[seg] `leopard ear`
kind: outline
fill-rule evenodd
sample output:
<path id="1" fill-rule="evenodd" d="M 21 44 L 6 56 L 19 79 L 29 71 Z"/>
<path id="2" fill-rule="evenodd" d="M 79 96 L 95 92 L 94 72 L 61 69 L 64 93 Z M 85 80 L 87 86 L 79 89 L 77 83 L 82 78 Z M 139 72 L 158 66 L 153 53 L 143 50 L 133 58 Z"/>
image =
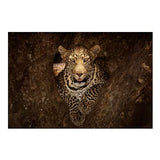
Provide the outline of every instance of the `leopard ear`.
<path id="1" fill-rule="evenodd" d="M 64 47 L 60 45 L 58 48 L 58 50 L 60 54 L 62 59 L 66 59 L 65 58 L 67 54 L 68 50 L 64 48 Z"/>
<path id="2" fill-rule="evenodd" d="M 90 50 L 91 54 L 93 57 L 95 59 L 100 51 L 100 46 L 98 45 L 94 45 Z"/>

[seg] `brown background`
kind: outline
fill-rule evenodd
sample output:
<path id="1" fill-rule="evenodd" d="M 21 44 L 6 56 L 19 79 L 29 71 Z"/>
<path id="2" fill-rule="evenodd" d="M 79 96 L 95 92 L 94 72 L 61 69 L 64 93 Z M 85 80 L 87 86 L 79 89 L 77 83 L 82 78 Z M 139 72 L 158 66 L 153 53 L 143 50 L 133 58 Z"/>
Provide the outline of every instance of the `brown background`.
<path id="1" fill-rule="evenodd" d="M 79 44 L 84 45 L 89 48 L 95 44 L 99 44 L 102 50 L 98 60 L 103 68 L 108 72 L 109 78 L 97 101 L 94 109 L 86 118 L 83 128 L 152 128 L 152 33 L 8 33 L 9 48 L 8 69 L 9 76 L 8 85 L 9 93 L 8 124 L 9 128 L 60 128 L 64 127 L 69 128 L 75 127 L 70 121 L 67 107 L 58 95 L 54 76 L 52 70 L 53 61 L 58 61 L 58 56 L 57 49 L 59 45 L 63 45 L 67 49 Z"/>

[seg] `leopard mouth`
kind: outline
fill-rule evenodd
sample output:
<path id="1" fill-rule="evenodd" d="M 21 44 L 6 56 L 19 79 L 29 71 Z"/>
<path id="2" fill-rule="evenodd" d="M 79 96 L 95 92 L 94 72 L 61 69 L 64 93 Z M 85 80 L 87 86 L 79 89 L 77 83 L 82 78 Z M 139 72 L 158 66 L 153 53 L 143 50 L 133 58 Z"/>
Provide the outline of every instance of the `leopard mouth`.
<path id="1" fill-rule="evenodd" d="M 73 79 L 74 83 L 83 83 L 87 82 L 88 78 L 86 76 L 84 79 L 80 78 L 76 79 L 76 78 Z"/>

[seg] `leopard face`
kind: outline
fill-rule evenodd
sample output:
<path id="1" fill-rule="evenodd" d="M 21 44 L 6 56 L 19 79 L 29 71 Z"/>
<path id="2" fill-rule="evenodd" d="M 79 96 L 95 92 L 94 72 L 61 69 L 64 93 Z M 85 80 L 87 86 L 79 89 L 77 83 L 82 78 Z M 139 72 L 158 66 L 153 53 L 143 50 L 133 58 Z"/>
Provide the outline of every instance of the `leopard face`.
<path id="1" fill-rule="evenodd" d="M 89 85 L 91 81 L 92 81 L 94 77 L 95 69 L 94 61 L 97 55 L 97 54 L 100 50 L 99 46 L 97 45 L 95 46 L 89 50 L 83 47 L 77 47 L 73 49 L 69 50 L 64 49 L 61 45 L 59 48 L 59 51 L 63 60 L 64 63 L 66 64 L 65 69 L 65 78 L 66 84 L 70 90 L 75 90 L 81 89 Z"/>

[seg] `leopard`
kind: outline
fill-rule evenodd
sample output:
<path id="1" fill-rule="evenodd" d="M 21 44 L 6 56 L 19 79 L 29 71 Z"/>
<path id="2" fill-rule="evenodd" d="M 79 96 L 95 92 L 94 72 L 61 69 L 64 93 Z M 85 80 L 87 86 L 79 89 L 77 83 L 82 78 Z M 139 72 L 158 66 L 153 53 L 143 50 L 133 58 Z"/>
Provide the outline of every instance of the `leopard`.
<path id="1" fill-rule="evenodd" d="M 95 45 L 89 49 L 83 46 L 76 46 L 70 49 L 66 49 L 61 44 L 58 48 L 58 51 L 62 60 L 60 63 L 54 63 L 53 66 L 53 71 L 56 78 L 56 81 L 59 94 L 65 102 L 68 107 L 69 111 L 69 114 L 71 122 L 76 126 L 82 126 L 85 120 L 87 115 L 93 110 L 95 103 L 108 77 L 106 72 L 102 70 L 99 64 L 95 62 L 95 61 L 99 54 L 101 49 L 99 45 Z"/>

